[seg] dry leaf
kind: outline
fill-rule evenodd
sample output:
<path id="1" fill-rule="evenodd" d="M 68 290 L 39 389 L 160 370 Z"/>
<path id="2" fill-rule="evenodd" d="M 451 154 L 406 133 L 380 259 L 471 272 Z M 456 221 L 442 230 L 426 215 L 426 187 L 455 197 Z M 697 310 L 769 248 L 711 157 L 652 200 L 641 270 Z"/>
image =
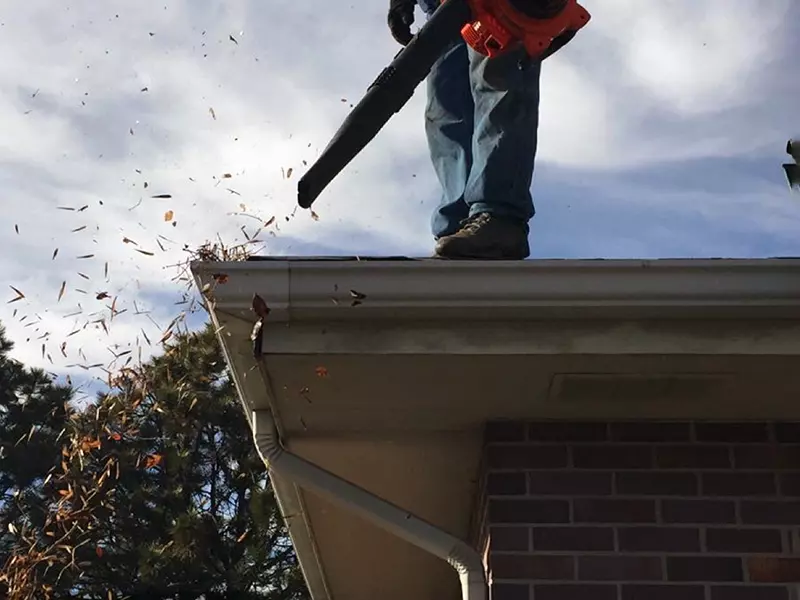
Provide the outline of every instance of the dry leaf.
<path id="1" fill-rule="evenodd" d="M 192 401 L 188 410 L 191 411 L 198 401 L 198 398 L 194 397 Z"/>
<path id="2" fill-rule="evenodd" d="M 61 285 L 60 290 L 58 296 L 58 300 L 56 301 L 60 302 L 64 294 L 66 286 L 66 281 L 63 281 Z"/>
<path id="3" fill-rule="evenodd" d="M 167 222 L 172 221 L 174 216 L 174 212 L 171 210 L 169 210 L 165 212 L 164 217 L 164 221 Z"/>
<path id="4" fill-rule="evenodd" d="M 265 301 L 258 294 L 254 294 L 252 302 L 252 310 L 261 318 L 266 318 L 270 311 L 270 310 Z"/>
<path id="5" fill-rule="evenodd" d="M 13 299 L 7 302 L 12 303 L 20 300 L 25 298 L 25 295 L 19 290 L 13 286 L 8 286 L 18 295 Z"/>
<path id="6" fill-rule="evenodd" d="M 138 245 L 135 241 L 129 238 L 125 237 L 123 237 L 123 243 L 131 243 L 135 245 Z"/>
<path id="7" fill-rule="evenodd" d="M 249 532 L 249 529 L 242 534 L 238 539 L 237 537 L 237 543 L 240 543 L 244 541 L 247 536 Z"/>
<path id="8" fill-rule="evenodd" d="M 159 454 L 155 454 L 146 456 L 145 464 L 145 468 L 148 469 L 159 465 L 163 461 L 163 456 Z"/>
<path id="9" fill-rule="evenodd" d="M 293 168 L 290 167 L 286 172 L 286 177 L 287 179 L 291 178 L 291 176 L 293 172 Z"/>
<path id="10" fill-rule="evenodd" d="M 232 174 L 230 173 L 225 173 L 221 176 L 224 178 L 231 178 L 232 176 Z"/>
<path id="11" fill-rule="evenodd" d="M 319 221 L 319 217 L 317 213 L 314 212 L 316 211 L 310 210 L 310 213 L 313 220 L 318 221 Z"/>

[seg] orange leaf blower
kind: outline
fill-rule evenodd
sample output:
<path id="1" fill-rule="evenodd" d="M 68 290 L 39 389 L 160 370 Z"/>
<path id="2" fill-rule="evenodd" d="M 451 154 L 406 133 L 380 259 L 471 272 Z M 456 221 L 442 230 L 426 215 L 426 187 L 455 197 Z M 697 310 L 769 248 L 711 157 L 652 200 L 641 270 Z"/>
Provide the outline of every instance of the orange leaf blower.
<path id="1" fill-rule="evenodd" d="M 401 110 L 413 95 L 415 89 L 427 76 L 436 60 L 454 43 L 463 40 L 474 50 L 492 59 L 522 46 L 530 59 L 543 60 L 568 43 L 590 20 L 590 14 L 575 0 L 442 0 L 440 5 L 414 37 L 395 57 L 368 88 L 365 95 L 348 116 L 324 151 L 298 182 L 298 205 L 308 209 L 323 190 L 378 133 L 393 115 Z"/>

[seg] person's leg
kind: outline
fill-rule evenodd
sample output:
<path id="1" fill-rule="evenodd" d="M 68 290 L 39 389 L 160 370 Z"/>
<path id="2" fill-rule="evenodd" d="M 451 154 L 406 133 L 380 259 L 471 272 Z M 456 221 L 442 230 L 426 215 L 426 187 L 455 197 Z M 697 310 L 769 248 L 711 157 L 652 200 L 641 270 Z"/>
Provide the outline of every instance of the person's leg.
<path id="1" fill-rule="evenodd" d="M 540 81 L 541 62 L 524 60 L 525 54 L 516 51 L 491 60 L 469 49 L 470 71 L 475 107 L 475 129 L 473 139 L 473 163 L 465 195 L 465 201 L 470 207 L 470 216 L 485 213 L 517 220 L 527 225 L 535 212 L 530 189 L 532 181 L 536 151 L 539 116 Z"/>
<path id="2" fill-rule="evenodd" d="M 461 42 L 451 47 L 433 66 L 426 80 L 427 98 L 425 113 L 425 129 L 431 160 L 442 190 L 442 197 L 431 218 L 431 230 L 436 239 L 455 233 L 469 214 L 469 208 L 464 199 L 464 193 L 472 162 L 472 142 L 474 106 L 471 88 L 469 58 L 466 44 Z M 438 0 L 420 0 L 420 6 L 429 16 L 438 4 Z"/>
<path id="3" fill-rule="evenodd" d="M 521 50 L 490 59 L 469 48 L 470 72 L 475 108 L 472 156 L 473 161 L 464 196 L 465 202 L 469 207 L 470 221 L 455 235 L 439 242 L 437 249 L 438 254 L 455 258 L 525 258 L 529 255 L 528 224 L 535 212 L 530 190 L 536 153 L 539 109 L 539 87 L 541 63 L 534 60 L 520 63 L 526 57 Z"/>

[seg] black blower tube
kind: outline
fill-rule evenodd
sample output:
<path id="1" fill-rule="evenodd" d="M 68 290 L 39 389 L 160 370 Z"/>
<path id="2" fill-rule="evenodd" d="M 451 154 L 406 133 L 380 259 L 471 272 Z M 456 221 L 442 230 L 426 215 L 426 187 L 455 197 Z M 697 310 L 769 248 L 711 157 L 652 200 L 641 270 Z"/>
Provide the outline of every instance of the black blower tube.
<path id="1" fill-rule="evenodd" d="M 413 95 L 415 89 L 427 76 L 435 62 L 451 44 L 460 39 L 462 27 L 469 22 L 472 16 L 468 0 L 445 0 L 430 17 L 413 38 L 395 57 L 391 64 L 385 68 L 369 87 L 366 94 L 351 112 L 320 156 L 298 182 L 298 203 L 301 208 L 309 208 L 324 189 L 379 132 L 394 114 L 400 111 Z"/>

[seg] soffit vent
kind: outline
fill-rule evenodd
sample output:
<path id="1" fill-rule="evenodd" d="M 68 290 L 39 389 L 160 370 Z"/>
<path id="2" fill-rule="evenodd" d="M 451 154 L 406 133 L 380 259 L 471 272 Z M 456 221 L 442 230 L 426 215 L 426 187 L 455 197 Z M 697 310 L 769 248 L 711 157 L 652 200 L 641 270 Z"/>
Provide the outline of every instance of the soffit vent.
<path id="1" fill-rule="evenodd" d="M 734 378 L 731 374 L 724 373 L 704 374 L 691 373 L 687 374 L 617 374 L 555 374 L 550 390 L 550 400 L 569 403 L 586 402 L 666 402 L 681 402 L 706 401 L 723 396 Z"/>

